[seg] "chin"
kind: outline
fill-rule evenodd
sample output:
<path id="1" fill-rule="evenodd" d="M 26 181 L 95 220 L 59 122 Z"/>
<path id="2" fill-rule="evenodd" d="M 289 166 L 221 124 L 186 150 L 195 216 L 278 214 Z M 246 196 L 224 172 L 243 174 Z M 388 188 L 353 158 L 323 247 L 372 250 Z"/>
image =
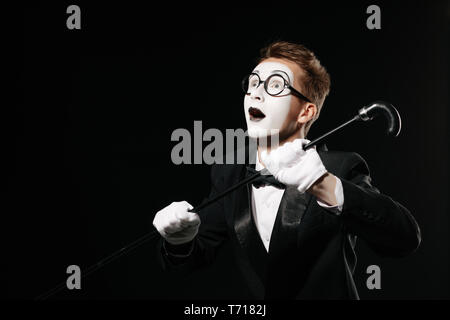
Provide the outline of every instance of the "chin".
<path id="1" fill-rule="evenodd" d="M 271 136 L 278 135 L 279 131 L 278 129 L 268 129 L 255 126 L 251 126 L 249 127 L 248 128 L 248 136 L 252 138 L 266 138 Z"/>

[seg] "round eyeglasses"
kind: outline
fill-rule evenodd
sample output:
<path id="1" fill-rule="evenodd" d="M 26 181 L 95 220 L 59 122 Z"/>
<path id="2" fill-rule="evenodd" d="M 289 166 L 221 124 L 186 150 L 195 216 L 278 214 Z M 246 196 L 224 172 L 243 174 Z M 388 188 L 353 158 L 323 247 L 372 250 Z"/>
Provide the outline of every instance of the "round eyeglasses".
<path id="1" fill-rule="evenodd" d="M 306 101 L 311 103 L 311 100 L 302 94 L 290 85 L 288 81 L 279 74 L 274 74 L 270 76 L 264 81 L 262 81 L 257 73 L 252 73 L 245 77 L 242 82 L 242 88 L 245 94 L 249 95 L 259 87 L 261 83 L 264 83 L 264 88 L 267 93 L 272 96 L 285 96 L 281 94 L 287 89 L 291 90 L 284 95 L 286 95 L 291 93 L 296 96 Z"/>

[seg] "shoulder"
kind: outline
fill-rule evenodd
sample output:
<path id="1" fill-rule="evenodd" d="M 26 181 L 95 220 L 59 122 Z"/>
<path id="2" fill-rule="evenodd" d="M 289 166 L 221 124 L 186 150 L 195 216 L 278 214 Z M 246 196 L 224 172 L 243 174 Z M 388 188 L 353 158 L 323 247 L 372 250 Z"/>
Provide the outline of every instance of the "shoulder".
<path id="1" fill-rule="evenodd" d="M 367 174 L 369 174 L 369 169 L 367 163 L 363 157 L 359 154 L 355 152 L 342 151 L 330 150 L 319 150 L 318 153 L 324 165 L 328 171 L 336 175 L 341 176 L 345 176 L 351 171 L 356 169 L 360 171 L 363 171 Z"/>
<path id="2" fill-rule="evenodd" d="M 212 164 L 210 168 L 211 172 L 211 180 L 215 185 L 224 187 L 233 185 L 239 181 L 245 176 L 246 172 L 246 165 L 242 164 Z"/>

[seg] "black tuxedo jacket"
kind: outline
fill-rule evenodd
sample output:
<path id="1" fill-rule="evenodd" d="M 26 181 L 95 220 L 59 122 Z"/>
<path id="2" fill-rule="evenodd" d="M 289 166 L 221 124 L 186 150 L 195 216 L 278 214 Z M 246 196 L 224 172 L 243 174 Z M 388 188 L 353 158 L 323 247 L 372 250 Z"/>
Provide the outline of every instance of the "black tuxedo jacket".
<path id="1" fill-rule="evenodd" d="M 251 185 L 244 186 L 199 212 L 201 223 L 197 237 L 191 243 L 181 246 L 170 246 L 161 239 L 158 246 L 158 256 L 164 269 L 185 272 L 212 262 L 217 250 L 224 241 L 232 242 L 237 263 L 251 292 L 256 299 L 359 299 L 353 278 L 356 261 L 355 246 L 357 238 L 363 239 L 375 252 L 382 256 L 401 257 L 413 252 L 420 244 L 420 230 L 414 218 L 406 208 L 371 185 L 368 166 L 361 156 L 355 153 L 327 151 L 326 147 L 318 151 L 324 165 L 328 171 L 341 179 L 343 187 L 344 203 L 342 213 L 338 216 L 317 204 L 316 198 L 308 193 L 300 194 L 294 187 L 287 187 L 280 204 L 270 242 L 269 253 L 265 248 L 254 223 L 250 200 Z M 243 179 L 246 174 L 246 165 L 213 165 L 211 171 L 212 184 L 210 198 Z M 187 250 L 192 250 L 187 258 L 176 258 L 169 254 Z"/>

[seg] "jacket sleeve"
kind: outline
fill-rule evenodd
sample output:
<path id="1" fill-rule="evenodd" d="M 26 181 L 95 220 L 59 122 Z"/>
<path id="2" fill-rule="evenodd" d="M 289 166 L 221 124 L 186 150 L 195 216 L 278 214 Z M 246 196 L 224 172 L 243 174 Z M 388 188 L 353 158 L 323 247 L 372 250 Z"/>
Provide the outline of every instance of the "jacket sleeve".
<path id="1" fill-rule="evenodd" d="M 353 152 L 351 157 L 344 165 L 344 172 L 348 172 L 342 181 L 344 196 L 344 202 L 342 214 L 342 218 L 347 232 L 355 235 L 365 240 L 368 245 L 380 256 L 399 257 L 405 256 L 415 251 L 418 247 L 421 241 L 421 236 L 420 229 L 416 221 L 407 208 L 386 195 L 380 193 L 378 189 L 371 185 L 371 180 L 368 166 L 362 157 Z"/>
<path id="2" fill-rule="evenodd" d="M 159 241 L 157 247 L 157 257 L 161 266 L 164 270 L 184 273 L 189 272 L 196 268 L 210 263 L 214 260 L 217 250 L 228 236 L 227 226 L 225 221 L 223 198 L 197 212 L 201 221 L 198 233 L 194 240 L 189 243 L 178 246 L 173 246 L 168 243 L 162 238 Z M 211 189 L 209 195 L 202 203 L 207 201 L 215 196 L 224 189 L 223 171 L 219 165 L 213 165 L 211 168 Z"/>

